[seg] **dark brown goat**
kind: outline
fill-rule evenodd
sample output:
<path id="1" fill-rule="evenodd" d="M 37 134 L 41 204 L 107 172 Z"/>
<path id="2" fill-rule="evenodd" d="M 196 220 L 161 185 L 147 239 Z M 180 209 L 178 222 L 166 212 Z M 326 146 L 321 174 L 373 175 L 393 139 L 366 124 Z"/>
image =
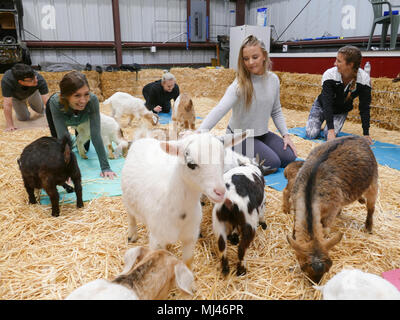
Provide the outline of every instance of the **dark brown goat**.
<path id="1" fill-rule="evenodd" d="M 372 232 L 373 216 L 378 189 L 378 169 L 375 157 L 365 138 L 352 136 L 332 140 L 320 145 L 312 150 L 296 177 L 291 194 L 292 202 L 295 213 L 295 221 L 293 235 L 287 237 L 289 244 L 293 247 L 302 270 L 315 282 L 319 282 L 324 273 L 328 272 L 332 264 L 328 251 L 342 239 L 342 233 L 338 232 L 328 238 L 324 238 L 330 234 L 330 226 L 343 207 L 365 196 L 367 204 L 367 218 L 365 224 L 367 231 Z"/>
<path id="2" fill-rule="evenodd" d="M 71 178 L 74 184 L 77 201 L 77 208 L 83 207 L 82 195 L 81 176 L 75 155 L 71 150 L 71 143 L 69 138 L 66 134 L 61 141 L 51 137 L 41 137 L 25 147 L 18 162 L 21 172 L 25 187 L 29 197 L 29 203 L 33 204 L 37 203 L 34 193 L 35 188 L 39 189 L 43 188 L 49 196 L 52 204 L 52 216 L 59 217 L 59 194 L 56 185 L 62 185 L 69 192 L 73 192 L 74 189 L 66 184 L 65 181 Z"/>

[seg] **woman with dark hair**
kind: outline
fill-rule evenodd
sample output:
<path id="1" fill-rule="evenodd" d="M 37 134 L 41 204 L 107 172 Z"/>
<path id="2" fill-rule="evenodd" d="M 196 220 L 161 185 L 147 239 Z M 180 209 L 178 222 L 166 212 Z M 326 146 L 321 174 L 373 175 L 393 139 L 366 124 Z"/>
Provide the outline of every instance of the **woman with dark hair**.
<path id="1" fill-rule="evenodd" d="M 258 153 L 260 160 L 264 160 L 264 165 L 273 168 L 285 167 L 296 158 L 296 149 L 290 138 L 280 103 L 280 85 L 278 76 L 270 71 L 271 63 L 267 52 L 264 43 L 251 34 L 243 42 L 239 50 L 237 75 L 235 80 L 227 89 L 223 97 L 202 122 L 199 130 L 211 130 L 223 116 L 232 109 L 232 115 L 229 121 L 227 132 L 233 132 L 233 130 L 253 130 L 253 135 L 245 139 L 242 144 L 234 147 L 235 151 L 240 152 L 249 157 L 255 157 Z M 269 131 L 268 124 L 271 117 L 281 136 Z"/>
<path id="2" fill-rule="evenodd" d="M 113 179 L 116 175 L 110 168 L 101 135 L 100 128 L 100 119 L 99 102 L 97 96 L 90 92 L 89 84 L 84 74 L 74 71 L 65 74 L 60 83 L 60 92 L 52 95 L 48 101 L 46 108 L 46 115 L 50 130 L 52 136 L 60 138 L 68 132 L 68 126 L 76 126 L 89 120 L 90 126 L 90 136 L 98 156 L 101 169 L 101 176 Z"/>
<path id="3" fill-rule="evenodd" d="M 371 83 L 370 76 L 360 66 L 362 57 L 361 52 L 357 47 L 351 46 L 346 46 L 339 49 L 334 66 L 333 68 L 326 70 L 322 77 L 322 92 L 314 102 L 310 112 L 306 127 L 306 133 L 307 137 L 313 139 L 319 136 L 323 121 L 327 121 L 323 131 L 325 139 L 330 140 L 334 139 L 341 130 L 347 117 L 348 112 L 353 109 L 353 100 L 359 96 L 359 110 L 362 124 L 363 134 L 371 145 L 373 141 L 369 135 L 370 119 L 371 87 Z"/>

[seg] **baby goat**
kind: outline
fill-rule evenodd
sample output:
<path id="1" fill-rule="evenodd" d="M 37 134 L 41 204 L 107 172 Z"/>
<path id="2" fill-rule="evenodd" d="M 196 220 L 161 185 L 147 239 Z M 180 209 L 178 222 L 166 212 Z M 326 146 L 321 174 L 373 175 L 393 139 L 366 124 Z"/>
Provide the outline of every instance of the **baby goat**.
<path id="1" fill-rule="evenodd" d="M 103 102 L 103 105 L 111 104 L 112 110 L 112 116 L 118 123 L 121 127 L 121 117 L 126 114 L 129 115 L 129 119 L 128 126 L 129 126 L 134 118 L 140 119 L 142 116 L 150 124 L 154 126 L 158 123 L 159 119 L 158 115 L 147 109 L 145 105 L 145 101 L 141 99 L 134 97 L 128 93 L 122 92 L 117 92 Z"/>
<path id="2" fill-rule="evenodd" d="M 220 202 L 224 200 L 225 187 L 223 179 L 223 166 L 224 148 L 229 148 L 233 144 L 238 143 L 247 136 L 247 132 L 233 136 L 227 135 L 223 143 L 209 133 L 199 134 L 192 134 L 180 140 L 174 141 L 161 141 L 147 138 L 134 141 L 131 146 L 121 174 L 122 200 L 128 213 L 129 231 L 128 237 L 129 241 L 137 241 L 136 219 L 138 218 L 145 224 L 149 231 L 150 249 L 163 248 L 168 244 L 181 240 L 183 247 L 182 260 L 189 266 L 191 262 L 195 245 L 198 237 L 202 215 L 200 203 L 200 194 L 204 193 L 214 202 Z"/>
<path id="3" fill-rule="evenodd" d="M 378 166 L 374 155 L 366 139 L 362 137 L 351 136 L 332 140 L 315 147 L 311 152 L 296 176 L 291 195 L 295 216 L 295 222 L 292 236 L 287 237 L 289 244 L 293 247 L 302 270 L 315 282 L 319 282 L 324 273 L 328 272 L 332 264 L 328 251 L 342 239 L 342 233 L 337 233 L 327 239 L 324 238 L 330 233 L 330 227 L 343 207 L 365 196 L 367 204 L 367 218 L 365 224 L 367 231 L 372 232 L 373 216 L 378 189 Z"/>
<path id="4" fill-rule="evenodd" d="M 154 251 L 144 247 L 137 247 L 129 249 L 124 256 L 125 266 L 121 274 L 111 281 L 100 279 L 90 282 L 74 290 L 65 300 L 158 300 L 167 299 L 169 291 L 175 282 L 177 287 L 187 294 L 192 294 L 193 274 L 186 266 L 172 254 L 165 250 L 156 250 Z"/>
<path id="5" fill-rule="evenodd" d="M 129 142 L 123 137 L 123 133 L 119 125 L 115 119 L 111 117 L 104 114 L 100 113 L 101 129 L 101 135 L 104 145 L 108 150 L 108 157 L 111 159 L 117 158 L 122 155 L 126 156 L 129 146 Z M 90 130 L 90 123 L 91 122 L 87 121 L 74 128 L 79 132 L 76 139 L 76 143 L 79 154 L 83 159 L 87 159 L 86 152 L 84 145 L 91 137 Z M 117 146 L 114 155 L 114 150 L 112 146 L 113 141 Z"/>
<path id="6" fill-rule="evenodd" d="M 74 190 L 64 182 L 71 178 L 74 184 L 77 201 L 77 208 L 83 207 L 82 195 L 81 176 L 75 155 L 71 150 L 71 143 L 68 135 L 65 135 L 62 140 L 58 140 L 52 137 L 43 137 L 36 140 L 24 148 L 23 152 L 17 161 L 21 172 L 25 187 L 29 197 L 29 203 L 33 204 L 37 203 L 34 193 L 35 188 L 39 189 L 43 188 L 49 196 L 52 204 L 52 216 L 59 217 L 59 194 L 56 185 L 62 185 L 69 193 Z"/>
<path id="7" fill-rule="evenodd" d="M 214 207 L 212 213 L 213 230 L 218 242 L 218 248 L 222 256 L 222 273 L 225 275 L 229 273 L 229 267 L 226 253 L 227 249 L 227 237 L 235 244 L 239 243 L 238 251 L 237 276 L 242 275 L 246 273 L 246 269 L 242 263 L 246 251 L 255 236 L 256 229 L 259 223 L 265 230 L 267 226 L 264 219 L 265 187 L 264 175 L 261 171 L 259 167 L 252 164 L 247 164 L 232 169 L 224 174 L 224 180 L 227 191 L 225 195 L 225 199 L 223 203 L 217 203 Z M 240 234 L 240 243 L 237 234 L 233 234 L 234 230 L 238 230 Z"/>
<path id="8" fill-rule="evenodd" d="M 181 93 L 178 97 L 174 103 L 173 111 L 172 116 L 173 126 L 174 130 L 178 133 L 179 131 L 188 129 L 195 130 L 195 112 L 192 100 L 190 96 L 185 93 Z"/>
<path id="9" fill-rule="evenodd" d="M 285 177 L 288 181 L 286 186 L 283 191 L 282 196 L 283 196 L 282 207 L 282 211 L 285 213 L 289 214 L 290 212 L 291 207 L 290 200 L 290 194 L 298 172 L 303 165 L 305 161 L 294 161 L 290 163 L 289 163 L 284 170 L 284 175 Z"/>

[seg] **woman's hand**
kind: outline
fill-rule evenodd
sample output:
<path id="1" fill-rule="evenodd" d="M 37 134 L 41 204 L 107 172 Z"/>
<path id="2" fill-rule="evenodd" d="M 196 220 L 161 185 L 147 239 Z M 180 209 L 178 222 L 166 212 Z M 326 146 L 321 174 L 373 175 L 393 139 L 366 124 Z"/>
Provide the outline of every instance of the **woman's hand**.
<path id="1" fill-rule="evenodd" d="M 156 106 L 153 110 L 156 112 L 161 112 L 162 108 L 162 107 L 158 105 L 159 106 Z"/>
<path id="2" fill-rule="evenodd" d="M 108 171 L 102 171 L 100 175 L 101 177 L 105 178 L 114 179 L 114 177 L 117 177 L 116 173 L 110 170 L 106 170 Z"/>
<path id="3" fill-rule="evenodd" d="M 287 146 L 289 146 L 291 148 L 297 158 L 297 152 L 295 147 L 294 144 L 290 138 L 288 134 L 287 133 L 284 137 L 283 135 L 284 148 L 282 149 L 286 150 Z"/>

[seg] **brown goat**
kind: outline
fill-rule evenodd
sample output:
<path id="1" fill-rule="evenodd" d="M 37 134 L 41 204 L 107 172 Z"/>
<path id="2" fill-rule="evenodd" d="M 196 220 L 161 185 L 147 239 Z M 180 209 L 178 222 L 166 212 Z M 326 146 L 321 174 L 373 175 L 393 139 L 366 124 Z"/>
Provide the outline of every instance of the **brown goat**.
<path id="1" fill-rule="evenodd" d="M 298 172 L 303 165 L 305 161 L 294 161 L 289 164 L 286 167 L 284 171 L 284 175 L 285 177 L 288 181 L 286 186 L 283 191 L 282 208 L 283 212 L 289 214 L 290 212 L 291 207 L 290 200 L 290 194 Z"/>
<path id="2" fill-rule="evenodd" d="M 343 233 L 338 232 L 328 238 L 324 236 L 329 234 L 329 228 L 343 207 L 365 196 L 367 204 L 367 218 L 365 224 L 367 231 L 372 232 L 373 216 L 378 189 L 378 169 L 375 157 L 365 138 L 351 136 L 332 140 L 318 146 L 312 150 L 296 177 L 291 194 L 292 202 L 295 213 L 295 219 L 293 235 L 287 237 L 289 244 L 293 247 L 302 270 L 315 282 L 319 282 L 324 273 L 328 272 L 332 264 L 328 251 L 340 241 Z"/>
<path id="3" fill-rule="evenodd" d="M 193 103 L 191 97 L 185 93 L 181 93 L 177 99 L 174 104 L 172 116 L 173 126 L 174 124 L 174 129 L 177 133 L 181 130 L 190 129 L 195 131 L 195 113 Z"/>
<path id="4" fill-rule="evenodd" d="M 134 291 L 140 300 L 148 300 L 152 299 L 156 300 L 167 299 L 170 288 L 176 283 L 179 288 L 188 294 L 192 294 L 193 275 L 186 265 L 172 254 L 165 250 L 153 250 L 143 247 L 138 247 L 129 250 L 125 256 L 125 267 L 122 273 L 113 280 L 112 283 L 123 285 L 128 288 Z M 138 262 L 134 265 L 137 260 Z"/>

